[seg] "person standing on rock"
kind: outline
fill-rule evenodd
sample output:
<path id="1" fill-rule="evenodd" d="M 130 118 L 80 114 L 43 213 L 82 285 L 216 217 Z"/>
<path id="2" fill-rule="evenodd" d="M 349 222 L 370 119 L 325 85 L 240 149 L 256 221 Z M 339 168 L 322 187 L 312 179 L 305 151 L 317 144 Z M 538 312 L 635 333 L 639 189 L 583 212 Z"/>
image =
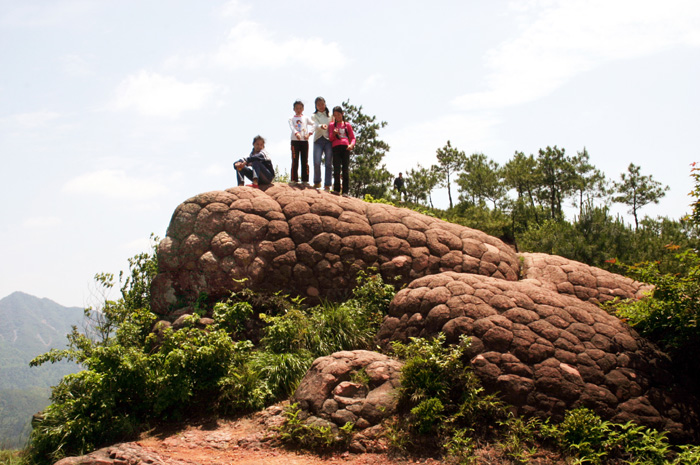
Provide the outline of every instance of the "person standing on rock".
<path id="1" fill-rule="evenodd" d="M 236 170 L 238 182 L 238 186 L 243 186 L 245 182 L 246 177 L 252 181 L 252 188 L 259 188 L 259 185 L 270 185 L 275 175 L 274 168 L 270 159 L 264 149 L 265 145 L 265 139 L 259 135 L 253 139 L 253 148 L 249 156 L 233 163 Z"/>
<path id="2" fill-rule="evenodd" d="M 351 151 L 355 148 L 356 140 L 351 124 L 344 121 L 344 113 L 340 106 L 333 107 L 333 120 L 329 125 L 329 135 L 332 146 L 333 156 L 333 172 L 334 180 L 333 193 L 337 195 L 341 194 L 341 169 L 342 171 L 342 196 L 349 197 L 349 159 Z"/>
<path id="3" fill-rule="evenodd" d="M 312 117 L 314 124 L 314 140 L 313 155 L 314 177 L 314 187 L 318 189 L 321 187 L 321 164 L 322 158 L 325 154 L 325 169 L 324 190 L 330 191 L 332 183 L 333 164 L 332 151 L 332 145 L 330 141 L 328 128 L 331 118 L 324 98 L 319 96 L 315 101 L 315 106 L 316 110 Z"/>
<path id="4" fill-rule="evenodd" d="M 299 165 L 301 161 L 301 180 L 304 185 L 308 185 L 309 177 L 309 172 L 308 157 L 309 147 L 308 140 L 313 130 L 309 131 L 308 128 L 314 125 L 313 121 L 309 118 L 303 115 L 304 105 L 302 101 L 296 100 L 293 105 L 295 115 L 289 119 L 289 125 L 291 129 L 291 147 L 292 157 L 291 180 L 290 184 L 296 185 L 299 181 Z"/>
<path id="5" fill-rule="evenodd" d="M 401 171 L 398 176 L 394 181 L 394 189 L 398 192 L 399 196 L 400 200 L 404 191 L 404 179 Z"/>

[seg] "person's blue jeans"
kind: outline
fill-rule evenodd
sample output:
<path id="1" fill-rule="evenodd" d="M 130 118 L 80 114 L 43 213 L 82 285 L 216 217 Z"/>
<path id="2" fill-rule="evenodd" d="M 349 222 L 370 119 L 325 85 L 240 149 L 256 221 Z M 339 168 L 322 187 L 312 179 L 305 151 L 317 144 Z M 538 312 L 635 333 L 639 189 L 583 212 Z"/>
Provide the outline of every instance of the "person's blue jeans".
<path id="1" fill-rule="evenodd" d="M 255 161 L 249 166 L 243 167 L 240 171 L 236 170 L 239 186 L 244 185 L 246 177 L 252 181 L 256 178 L 258 179 L 258 184 L 261 185 L 270 184 L 275 176 L 264 165 L 261 161 Z"/>
<path id="2" fill-rule="evenodd" d="M 325 178 L 324 187 L 331 187 L 333 180 L 333 169 L 332 146 L 330 140 L 324 137 L 319 137 L 319 139 L 314 142 L 313 155 L 314 177 L 314 184 L 321 184 L 321 167 L 322 155 L 325 154 Z"/>

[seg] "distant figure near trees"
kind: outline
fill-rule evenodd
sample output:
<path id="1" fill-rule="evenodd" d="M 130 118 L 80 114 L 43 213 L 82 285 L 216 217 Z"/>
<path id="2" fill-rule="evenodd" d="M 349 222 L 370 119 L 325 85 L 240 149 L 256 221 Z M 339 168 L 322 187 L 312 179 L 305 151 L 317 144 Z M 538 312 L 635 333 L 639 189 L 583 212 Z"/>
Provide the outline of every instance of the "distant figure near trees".
<path id="1" fill-rule="evenodd" d="M 236 170 L 238 182 L 238 186 L 243 186 L 246 178 L 251 179 L 253 188 L 257 188 L 261 185 L 267 185 L 271 183 L 275 176 L 274 168 L 271 161 L 264 149 L 265 145 L 265 139 L 259 135 L 253 139 L 253 148 L 249 157 L 240 159 L 233 164 Z"/>
<path id="2" fill-rule="evenodd" d="M 399 194 L 400 199 L 401 197 L 404 192 L 404 183 L 405 181 L 403 177 L 402 172 L 401 171 L 396 179 L 395 177 L 394 184 L 394 188 Z"/>

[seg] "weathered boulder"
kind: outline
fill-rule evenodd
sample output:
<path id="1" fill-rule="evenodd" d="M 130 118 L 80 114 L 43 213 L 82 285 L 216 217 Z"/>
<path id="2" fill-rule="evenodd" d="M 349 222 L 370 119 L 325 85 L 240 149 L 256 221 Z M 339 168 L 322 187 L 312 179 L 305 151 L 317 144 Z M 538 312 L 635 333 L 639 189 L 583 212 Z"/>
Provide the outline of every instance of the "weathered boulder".
<path id="1" fill-rule="evenodd" d="M 539 253 L 521 253 L 522 265 L 521 275 L 523 279 L 530 280 L 543 287 L 561 294 L 567 294 L 592 303 L 598 304 L 618 298 L 623 299 L 639 299 L 647 292 L 653 290 L 651 286 L 611 272 L 558 256 Z"/>
<path id="2" fill-rule="evenodd" d="M 152 309 L 165 317 L 162 325 L 190 312 L 200 293 L 206 293 L 212 300 L 227 297 L 231 291 L 247 287 L 257 290 L 283 291 L 309 298 L 342 298 L 354 287 L 356 273 L 374 266 L 387 281 L 409 286 L 396 295 L 378 336 L 381 345 L 413 336 L 429 337 L 444 331 L 452 343 L 463 333 L 472 337 L 471 358 L 473 366 L 489 391 L 498 391 L 521 412 L 560 417 L 567 408 L 588 406 L 606 418 L 635 421 L 669 431 L 675 436 L 698 435 L 697 399 L 674 382 L 668 357 L 622 322 L 596 305 L 614 298 L 641 298 L 651 287 L 610 272 L 556 256 L 532 253 L 517 254 L 501 241 L 482 232 L 429 217 L 407 209 L 335 196 L 328 193 L 279 184 L 260 189 L 240 187 L 197 195 L 176 208 L 165 238 L 158 248 L 159 272 L 152 284 Z M 377 410 L 391 409 L 391 404 L 374 410 L 373 389 L 359 388 L 348 377 L 357 358 L 370 360 L 381 355 L 369 353 L 343 353 L 317 360 L 294 396 L 316 421 L 336 427 L 350 420 L 366 428 L 380 420 Z M 325 372 L 327 365 L 343 372 L 337 376 Z M 381 389 L 395 388 L 391 382 Z"/>
<path id="3" fill-rule="evenodd" d="M 173 215 L 166 236 L 158 247 L 159 273 L 152 284 L 152 308 L 156 313 L 167 314 L 195 301 L 202 292 L 214 299 L 228 296 L 231 291 L 243 288 L 281 290 L 307 297 L 341 297 L 354 287 L 356 273 L 371 267 L 378 268 L 385 279 L 404 284 L 416 278 L 445 271 L 473 273 L 513 281 L 519 278 L 519 261 L 514 251 L 501 241 L 482 232 L 429 217 L 407 209 L 336 196 L 313 189 L 293 188 L 285 184 L 277 184 L 261 189 L 239 187 L 197 195 L 178 206 Z"/>
<path id="4" fill-rule="evenodd" d="M 605 418 L 623 421 L 630 420 L 667 431 L 678 438 L 692 433 L 697 424 L 693 401 L 675 389 L 668 358 L 620 320 L 591 303 L 569 295 L 560 294 L 535 280 L 513 282 L 482 276 L 446 272 L 417 279 L 397 294 L 378 334 L 379 341 L 385 347 L 393 340 L 405 341 L 410 337 L 432 337 L 443 331 L 449 342 L 456 343 L 462 333 L 473 337 L 469 354 L 473 368 L 490 391 L 497 391 L 522 413 L 561 418 L 565 410 L 580 406 L 590 407 Z"/>
<path id="5" fill-rule="evenodd" d="M 178 465 L 185 465 L 193 463 L 188 460 L 180 460 L 168 457 L 163 457 L 159 454 L 149 450 L 136 443 L 122 443 L 117 445 L 100 449 L 87 455 L 64 458 L 53 465 L 124 465 L 129 464 Z"/>
<path id="6" fill-rule="evenodd" d="M 313 419 L 318 418 L 342 427 L 348 422 L 352 422 L 356 430 L 362 430 L 377 425 L 384 419 L 395 413 L 397 405 L 397 396 L 395 390 L 399 385 L 399 379 L 402 363 L 385 355 L 364 350 L 338 352 L 315 360 L 312 366 L 300 383 L 293 397 L 293 401 L 298 402 L 302 410 L 311 414 Z"/>

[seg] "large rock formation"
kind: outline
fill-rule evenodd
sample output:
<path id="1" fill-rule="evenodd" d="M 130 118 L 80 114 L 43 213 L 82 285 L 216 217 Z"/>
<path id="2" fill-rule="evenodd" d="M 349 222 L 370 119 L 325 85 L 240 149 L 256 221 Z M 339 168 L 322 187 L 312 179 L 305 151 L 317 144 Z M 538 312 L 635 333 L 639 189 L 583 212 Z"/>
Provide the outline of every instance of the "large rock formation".
<path id="1" fill-rule="evenodd" d="M 356 273 L 375 266 L 387 281 L 409 285 L 397 294 L 379 333 L 379 342 L 386 347 L 391 340 L 404 340 L 412 336 L 433 336 L 443 331 L 453 343 L 463 334 L 472 336 L 471 363 L 488 389 L 499 392 L 523 413 L 560 417 L 567 408 L 589 406 L 606 418 L 634 421 L 667 430 L 678 437 L 694 433 L 698 423 L 695 398 L 685 396 L 672 378 L 668 358 L 622 322 L 599 308 L 598 304 L 614 298 L 640 298 L 649 287 L 622 276 L 559 257 L 542 254 L 517 254 L 501 241 L 476 230 L 446 222 L 405 209 L 334 196 L 325 192 L 276 185 L 260 190 L 245 187 L 201 194 L 186 201 L 175 210 L 167 235 L 158 249 L 159 271 L 152 288 L 153 309 L 165 316 L 194 301 L 202 293 L 218 299 L 241 287 L 280 290 L 307 297 L 341 298 L 354 286 Z M 305 382 L 296 395 L 310 413 L 334 422 L 357 417 L 371 426 L 372 422 L 356 412 L 359 399 L 335 410 L 334 396 L 348 397 L 334 391 L 347 379 L 323 378 L 322 362 L 316 362 L 317 373 L 309 373 L 311 385 L 322 377 L 330 390 L 322 400 L 309 400 Z"/>
<path id="2" fill-rule="evenodd" d="M 449 223 L 408 210 L 336 196 L 313 189 L 297 189 L 280 183 L 261 190 L 243 187 L 202 194 L 187 200 L 175 210 L 165 238 L 158 248 L 159 273 L 154 281 L 152 307 L 156 313 L 166 314 L 195 301 L 202 291 L 213 299 L 225 297 L 234 289 L 245 287 L 286 291 L 308 297 L 341 297 L 354 287 L 357 272 L 372 267 L 378 268 L 386 279 L 403 284 L 422 276 L 447 271 L 473 273 L 513 281 L 518 279 L 519 263 L 515 253 L 501 241 L 480 231 Z"/>
<path id="3" fill-rule="evenodd" d="M 558 418 L 568 409 L 583 406 L 591 408 L 603 416 L 622 422 L 629 420 L 670 432 L 678 438 L 684 435 L 685 423 L 693 425 L 697 420 L 689 402 L 676 392 L 667 357 L 618 319 L 589 302 L 550 290 L 534 280 L 513 282 L 475 275 L 447 272 L 415 280 L 395 296 L 378 335 L 383 346 L 394 340 L 406 340 L 410 337 L 432 337 L 441 332 L 446 334 L 448 342 L 457 343 L 461 334 L 471 336 L 470 354 L 473 367 L 486 387 L 499 394 L 523 413 Z M 569 261 L 568 266 L 581 268 L 586 266 Z"/>

